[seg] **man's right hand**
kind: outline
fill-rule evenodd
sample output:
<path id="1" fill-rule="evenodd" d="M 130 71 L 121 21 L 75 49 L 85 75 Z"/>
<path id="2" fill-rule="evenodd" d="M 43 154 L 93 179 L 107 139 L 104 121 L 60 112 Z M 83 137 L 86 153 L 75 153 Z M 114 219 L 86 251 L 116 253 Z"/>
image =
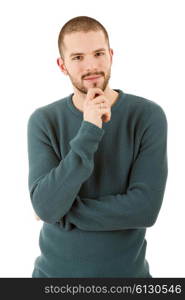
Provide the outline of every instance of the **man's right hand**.
<path id="1" fill-rule="evenodd" d="M 90 88 L 88 91 L 86 98 L 83 105 L 83 114 L 84 120 L 88 121 L 101 128 L 102 128 L 102 120 L 103 118 L 104 122 L 108 122 L 110 119 L 111 114 L 111 110 L 109 100 L 105 98 L 104 93 L 100 88 Z M 100 102 L 101 104 L 101 110 L 100 107 Z"/>

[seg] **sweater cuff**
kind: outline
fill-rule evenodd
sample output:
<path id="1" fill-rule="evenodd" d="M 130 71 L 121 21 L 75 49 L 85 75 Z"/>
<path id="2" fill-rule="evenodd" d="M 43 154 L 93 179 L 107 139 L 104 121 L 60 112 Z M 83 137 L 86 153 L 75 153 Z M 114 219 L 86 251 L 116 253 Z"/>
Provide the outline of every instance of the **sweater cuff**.
<path id="1" fill-rule="evenodd" d="M 77 153 L 85 153 L 88 158 L 90 159 L 92 154 L 93 153 L 97 150 L 99 143 L 103 136 L 105 132 L 105 130 L 104 129 L 97 126 L 90 122 L 86 121 L 83 120 L 80 127 L 78 132 L 76 136 L 70 141 L 70 145 L 74 152 L 75 151 Z"/>
<path id="2" fill-rule="evenodd" d="M 79 130 L 79 134 L 89 134 L 93 136 L 94 138 L 95 139 L 99 141 L 103 137 L 105 130 L 102 128 L 101 128 L 94 124 L 88 121 L 83 120 L 81 124 L 81 126 Z"/>

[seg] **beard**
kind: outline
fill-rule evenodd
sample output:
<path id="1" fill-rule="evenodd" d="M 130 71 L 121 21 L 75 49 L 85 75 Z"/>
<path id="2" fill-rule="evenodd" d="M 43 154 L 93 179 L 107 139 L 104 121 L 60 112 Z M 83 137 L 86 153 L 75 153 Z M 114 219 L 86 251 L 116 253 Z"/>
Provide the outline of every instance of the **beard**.
<path id="1" fill-rule="evenodd" d="M 80 82 L 76 80 L 71 76 L 69 72 L 68 73 L 68 74 L 70 78 L 71 82 L 76 89 L 83 94 L 87 94 L 88 92 L 88 88 L 86 88 L 83 84 L 83 78 L 88 77 L 86 76 L 101 75 L 105 78 L 104 79 L 103 83 L 100 84 L 95 82 L 93 83 L 93 87 L 97 87 L 101 89 L 103 91 L 105 90 L 108 84 L 109 80 L 111 76 L 111 70 L 110 68 L 106 76 L 104 72 L 98 72 L 91 74 L 93 73 L 88 73 L 82 77 L 82 78 L 81 82 Z"/>

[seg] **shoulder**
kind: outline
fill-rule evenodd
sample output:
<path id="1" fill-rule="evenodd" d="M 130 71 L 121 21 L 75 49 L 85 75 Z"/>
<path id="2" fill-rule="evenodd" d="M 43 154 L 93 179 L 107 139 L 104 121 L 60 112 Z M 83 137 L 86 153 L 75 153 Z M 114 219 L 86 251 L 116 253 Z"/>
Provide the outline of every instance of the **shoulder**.
<path id="1" fill-rule="evenodd" d="M 62 113 L 66 110 L 67 105 L 66 104 L 67 101 L 70 96 L 68 96 L 55 101 L 54 101 L 46 105 L 37 107 L 31 114 L 28 119 L 28 123 L 33 122 L 39 123 L 41 124 L 43 123 L 48 124 L 54 122 L 56 122 L 59 117 L 61 117 Z"/>
<path id="2" fill-rule="evenodd" d="M 140 96 L 127 93 L 126 94 L 127 102 L 129 106 L 129 110 L 131 114 L 135 114 L 140 118 L 145 120 L 146 121 L 151 119 L 155 119 L 158 120 L 159 118 L 164 119 L 167 123 L 167 119 L 166 114 L 163 108 L 160 104 L 153 100 Z"/>

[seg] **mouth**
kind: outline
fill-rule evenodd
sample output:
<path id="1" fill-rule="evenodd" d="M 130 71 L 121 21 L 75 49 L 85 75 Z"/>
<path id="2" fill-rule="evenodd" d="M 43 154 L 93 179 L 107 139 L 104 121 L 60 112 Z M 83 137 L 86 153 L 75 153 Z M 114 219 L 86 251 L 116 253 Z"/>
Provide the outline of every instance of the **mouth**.
<path id="1" fill-rule="evenodd" d="M 103 76 L 101 75 L 97 76 L 90 76 L 83 79 L 89 81 L 94 81 Z"/>

